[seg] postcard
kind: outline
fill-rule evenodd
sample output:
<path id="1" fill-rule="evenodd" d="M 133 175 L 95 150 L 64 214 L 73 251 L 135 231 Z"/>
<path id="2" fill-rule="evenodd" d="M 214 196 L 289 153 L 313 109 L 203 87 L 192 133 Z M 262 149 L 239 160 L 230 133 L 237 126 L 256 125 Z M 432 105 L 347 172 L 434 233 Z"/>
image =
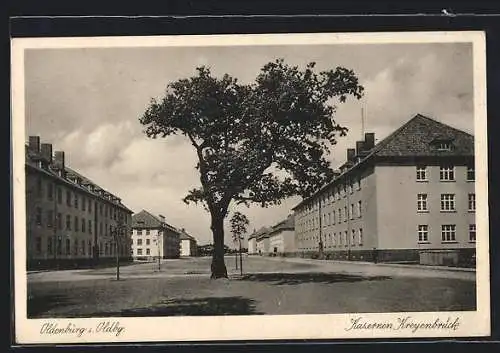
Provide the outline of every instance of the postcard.
<path id="1" fill-rule="evenodd" d="M 17 344 L 289 340 L 300 339 L 434 338 L 478 337 L 490 335 L 489 254 L 485 37 L 483 32 L 448 32 L 336 33 L 119 37 L 12 38 L 12 150 L 13 176 L 15 336 Z"/>

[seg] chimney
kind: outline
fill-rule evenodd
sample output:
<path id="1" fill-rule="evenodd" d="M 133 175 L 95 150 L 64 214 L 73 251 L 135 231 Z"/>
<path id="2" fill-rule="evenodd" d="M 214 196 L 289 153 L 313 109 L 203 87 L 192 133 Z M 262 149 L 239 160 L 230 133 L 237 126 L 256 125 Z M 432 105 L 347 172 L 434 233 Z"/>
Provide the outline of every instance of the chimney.
<path id="1" fill-rule="evenodd" d="M 357 141 L 356 144 L 356 155 L 358 155 L 358 156 L 364 151 L 364 147 L 365 143 L 364 141 Z"/>
<path id="2" fill-rule="evenodd" d="M 55 151 L 54 158 L 54 166 L 59 170 L 60 170 L 64 171 L 65 167 L 65 153 L 62 151 Z"/>
<path id="3" fill-rule="evenodd" d="M 163 222 L 164 224 L 165 220 L 165 217 L 164 216 L 160 214 L 159 217 L 162 223 Z"/>
<path id="4" fill-rule="evenodd" d="M 42 143 L 40 152 L 43 159 L 48 163 L 52 163 L 52 144 L 46 143 Z"/>
<path id="5" fill-rule="evenodd" d="M 375 134 L 373 133 L 365 133 L 365 138 L 364 149 L 368 151 L 369 150 L 373 148 L 375 144 Z"/>
<path id="6" fill-rule="evenodd" d="M 38 136 L 29 136 L 28 149 L 32 152 L 39 153 L 40 151 L 40 137 Z"/>
<path id="7" fill-rule="evenodd" d="M 353 161 L 355 156 L 355 151 L 356 153 L 355 149 L 351 148 L 347 149 L 347 160 L 348 162 Z"/>

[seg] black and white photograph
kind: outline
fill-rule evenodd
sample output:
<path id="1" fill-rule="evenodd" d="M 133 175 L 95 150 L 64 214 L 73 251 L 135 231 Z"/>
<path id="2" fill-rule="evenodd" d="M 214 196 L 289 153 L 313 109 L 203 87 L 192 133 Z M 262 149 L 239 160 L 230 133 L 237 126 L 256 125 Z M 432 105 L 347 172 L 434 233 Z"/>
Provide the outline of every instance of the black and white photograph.
<path id="1" fill-rule="evenodd" d="M 489 335 L 490 322 L 486 131 L 485 42 L 482 32 L 342 33 L 12 39 L 12 53 L 15 304 L 17 341 L 28 343 L 62 343 L 101 342 L 424 337 L 475 337 Z"/>

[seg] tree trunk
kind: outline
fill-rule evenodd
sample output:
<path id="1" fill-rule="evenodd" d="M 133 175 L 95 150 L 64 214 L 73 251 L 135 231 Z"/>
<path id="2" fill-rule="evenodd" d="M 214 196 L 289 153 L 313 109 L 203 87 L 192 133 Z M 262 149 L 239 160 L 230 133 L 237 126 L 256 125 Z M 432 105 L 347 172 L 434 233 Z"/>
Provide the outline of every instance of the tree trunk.
<path id="1" fill-rule="evenodd" d="M 227 271 L 224 260 L 224 234 L 223 223 L 224 217 L 217 215 L 212 215 L 212 222 L 211 227 L 213 234 L 214 247 L 211 268 L 211 279 L 224 278 L 228 278 Z"/>

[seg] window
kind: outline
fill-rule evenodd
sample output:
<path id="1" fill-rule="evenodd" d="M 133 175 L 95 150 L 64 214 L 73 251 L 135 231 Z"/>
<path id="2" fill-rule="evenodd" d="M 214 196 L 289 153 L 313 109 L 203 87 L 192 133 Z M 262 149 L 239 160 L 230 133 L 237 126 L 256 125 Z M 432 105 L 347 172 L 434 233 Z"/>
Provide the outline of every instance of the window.
<path id="1" fill-rule="evenodd" d="M 423 212 L 428 211 L 427 204 L 427 194 L 417 194 L 417 211 L 419 212 Z"/>
<path id="2" fill-rule="evenodd" d="M 89 256 L 92 255 L 92 243 L 89 239 L 87 246 L 88 246 L 87 252 Z"/>
<path id="3" fill-rule="evenodd" d="M 358 232 L 358 242 L 359 246 L 362 246 L 363 244 L 363 230 L 361 227 Z"/>
<path id="4" fill-rule="evenodd" d="M 71 251 L 70 239 L 66 239 L 65 242 L 65 253 L 66 255 L 70 255 Z"/>
<path id="5" fill-rule="evenodd" d="M 74 240 L 73 255 L 77 256 L 75 255 L 78 255 L 78 240 L 76 239 Z"/>
<path id="6" fill-rule="evenodd" d="M 357 190 L 361 190 L 361 178 L 359 177 L 357 177 L 356 182 L 357 186 Z"/>
<path id="7" fill-rule="evenodd" d="M 78 196 L 75 192 L 74 199 L 74 207 L 77 208 L 78 208 Z"/>
<path id="8" fill-rule="evenodd" d="M 105 255 L 108 255 L 109 253 L 109 245 L 107 241 L 105 244 Z"/>
<path id="9" fill-rule="evenodd" d="M 102 217 L 103 214 L 103 204 L 100 204 L 99 207 L 99 212 Z"/>
<path id="10" fill-rule="evenodd" d="M 62 229 L 62 215 L 63 214 L 59 213 L 57 215 L 57 227 L 58 229 Z"/>
<path id="11" fill-rule="evenodd" d="M 455 211 L 455 195 L 453 194 L 441 194 L 441 211 Z"/>
<path id="12" fill-rule="evenodd" d="M 137 239 L 137 246 L 142 246 L 142 239 L 138 238 L 140 239 Z"/>
<path id="13" fill-rule="evenodd" d="M 467 181 L 474 181 L 475 179 L 475 170 L 474 166 L 469 165 L 468 167 L 467 165 Z"/>
<path id="14" fill-rule="evenodd" d="M 37 254 L 40 254 L 42 250 L 42 241 L 41 237 L 36 237 L 35 240 L 35 250 Z"/>
<path id="15" fill-rule="evenodd" d="M 343 245 L 343 241 L 342 234 L 340 231 L 338 234 L 338 245 L 341 246 Z"/>
<path id="16" fill-rule="evenodd" d="M 417 166 L 416 171 L 416 180 L 419 181 L 427 181 L 427 171 L 426 166 Z"/>
<path id="17" fill-rule="evenodd" d="M 150 235 L 150 230 L 148 230 L 150 229 L 146 230 L 146 235 Z"/>
<path id="18" fill-rule="evenodd" d="M 48 200 L 53 200 L 54 195 L 54 184 L 50 182 L 47 185 L 47 196 Z"/>
<path id="19" fill-rule="evenodd" d="M 74 230 L 77 231 L 78 231 L 79 225 L 79 220 L 77 216 L 75 216 L 74 219 Z"/>
<path id="20" fill-rule="evenodd" d="M 47 227 L 52 227 L 53 225 L 54 218 L 54 214 L 53 210 L 48 210 L 47 213 Z"/>
<path id="21" fill-rule="evenodd" d="M 70 215 L 66 215 L 66 228 L 67 230 L 71 230 L 71 217 Z"/>
<path id="22" fill-rule="evenodd" d="M 82 218 L 81 221 L 81 230 L 82 232 L 86 232 L 86 222 L 85 218 Z"/>
<path id="23" fill-rule="evenodd" d="M 442 237 L 442 241 L 445 242 L 452 242 L 456 240 L 456 225 L 442 225 L 442 232 L 441 230 Z"/>
<path id="24" fill-rule="evenodd" d="M 454 167 L 452 166 L 441 166 L 440 169 L 440 180 L 443 181 L 453 181 L 455 180 L 454 175 Z"/>
<path id="25" fill-rule="evenodd" d="M 36 207 L 36 224 L 41 225 L 42 223 L 42 211 L 41 207 Z"/>
<path id="26" fill-rule="evenodd" d="M 476 225 L 474 224 L 470 224 L 469 227 L 469 241 L 471 242 L 475 242 L 476 240 Z"/>
<path id="27" fill-rule="evenodd" d="M 85 242 L 83 239 L 81 242 L 81 254 L 84 255 L 85 255 Z"/>
<path id="28" fill-rule="evenodd" d="M 336 218 L 335 214 L 335 211 L 332 211 L 332 223 L 330 224 L 335 224 L 336 223 L 335 216 Z"/>
<path id="29" fill-rule="evenodd" d="M 468 194 L 468 211 L 473 212 L 475 212 L 476 208 L 476 200 L 475 193 L 472 193 Z"/>
<path id="30" fill-rule="evenodd" d="M 146 248 L 146 255 L 150 255 L 150 248 Z"/>
<path id="31" fill-rule="evenodd" d="M 52 238 L 48 238 L 47 241 L 47 251 L 49 255 L 52 255 L 53 253 L 53 243 Z"/>
<path id="32" fill-rule="evenodd" d="M 142 235 L 142 229 L 137 229 L 137 235 Z"/>
<path id="33" fill-rule="evenodd" d="M 58 204 L 62 204 L 62 190 L 59 186 L 57 189 L 57 198 Z"/>
<path id="34" fill-rule="evenodd" d="M 104 208 L 105 213 L 105 217 L 109 216 L 108 215 L 108 207 L 106 204 Z"/>
<path id="35" fill-rule="evenodd" d="M 67 206 L 71 207 L 71 191 L 67 190 L 66 193 L 66 202 Z"/>
<path id="36" fill-rule="evenodd" d="M 348 216 L 348 209 L 346 205 L 344 208 L 344 222 L 347 222 Z"/>
<path id="37" fill-rule="evenodd" d="M 91 213 L 92 211 L 92 200 L 89 200 L 88 207 L 88 212 Z"/>
<path id="38" fill-rule="evenodd" d="M 346 230 L 344 233 L 344 242 L 346 248 L 348 245 L 348 234 Z"/>
<path id="39" fill-rule="evenodd" d="M 350 207 L 350 218 L 351 220 L 354 219 L 354 204 L 351 204 Z"/>
<path id="40" fill-rule="evenodd" d="M 87 201 L 85 197 L 82 197 L 82 210 L 85 211 L 86 209 L 86 201 Z"/>
<path id="41" fill-rule="evenodd" d="M 62 255 L 62 240 L 59 238 L 57 241 L 57 255 Z"/>
<path id="42" fill-rule="evenodd" d="M 450 141 L 440 141 L 442 142 L 438 142 L 436 146 L 438 151 L 451 151 L 452 149 L 452 145 Z"/>
<path id="43" fill-rule="evenodd" d="M 428 242 L 428 225 L 418 225 L 418 242 L 422 243 L 423 242 Z"/>
<path id="44" fill-rule="evenodd" d="M 357 207 L 357 213 L 359 218 L 363 217 L 362 216 L 362 204 L 361 199 L 359 202 L 358 200 Z"/>
<path id="45" fill-rule="evenodd" d="M 92 234 L 92 221 L 90 220 L 88 220 L 88 230 L 89 234 Z"/>
<path id="46" fill-rule="evenodd" d="M 100 242 L 99 245 L 99 254 L 102 255 L 104 254 L 104 248 L 102 242 Z"/>
<path id="47" fill-rule="evenodd" d="M 150 245 L 150 239 L 146 239 L 146 245 Z"/>
<path id="48" fill-rule="evenodd" d="M 351 244 L 354 246 L 356 243 L 356 232 L 353 228 L 352 230 L 351 239 Z"/>

